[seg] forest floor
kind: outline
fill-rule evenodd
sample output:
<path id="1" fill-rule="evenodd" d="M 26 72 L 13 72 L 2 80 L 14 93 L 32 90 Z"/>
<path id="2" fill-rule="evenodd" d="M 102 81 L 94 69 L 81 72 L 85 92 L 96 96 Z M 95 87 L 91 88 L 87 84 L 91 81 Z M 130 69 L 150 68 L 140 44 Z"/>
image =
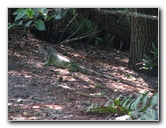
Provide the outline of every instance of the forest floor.
<path id="1" fill-rule="evenodd" d="M 88 121 L 99 120 L 112 120 L 115 115 L 111 116 L 110 114 L 96 114 L 88 113 L 87 110 L 92 104 L 104 105 L 108 102 L 107 98 L 100 96 L 103 95 L 112 99 L 114 99 L 120 95 L 127 96 L 131 95 L 135 97 L 151 88 L 156 88 L 158 85 L 158 77 L 153 77 L 147 76 L 129 69 L 127 69 L 128 57 L 127 53 L 122 53 L 112 49 L 107 50 L 99 49 L 95 46 L 83 43 L 82 44 L 75 42 L 74 43 L 78 44 L 73 48 L 69 47 L 70 45 L 61 46 L 56 50 L 60 53 L 72 59 L 81 65 L 82 65 L 96 71 L 104 74 L 113 76 L 120 81 L 114 81 L 108 78 L 102 78 L 95 76 L 87 75 L 80 72 L 70 72 L 66 69 L 57 68 L 53 66 L 43 66 L 42 64 L 44 61 L 44 55 L 38 51 L 38 46 L 45 45 L 50 46 L 54 44 L 43 41 L 34 38 L 31 34 L 27 34 L 27 36 L 21 36 L 16 32 L 15 34 L 14 32 L 9 34 L 8 51 L 8 120 L 50 120 L 54 121 L 69 120 L 77 120 L 75 121 L 84 120 Z M 124 80 L 132 84 L 130 85 L 120 82 Z M 62 82 L 58 83 L 59 78 L 62 78 Z"/>

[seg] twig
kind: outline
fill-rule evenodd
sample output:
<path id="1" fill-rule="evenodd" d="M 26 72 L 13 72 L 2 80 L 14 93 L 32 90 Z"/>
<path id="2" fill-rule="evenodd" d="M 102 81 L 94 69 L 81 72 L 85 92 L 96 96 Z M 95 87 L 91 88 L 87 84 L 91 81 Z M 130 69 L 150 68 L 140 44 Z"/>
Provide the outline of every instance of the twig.
<path id="1" fill-rule="evenodd" d="M 88 31 L 78 36 L 81 36 L 79 37 L 86 35 L 90 33 L 94 28 L 93 28 Z"/>
<path id="2" fill-rule="evenodd" d="M 116 35 L 112 36 L 111 41 L 110 39 L 109 43 L 105 49 L 106 50 L 112 42 L 115 36 Z"/>
<path id="3" fill-rule="evenodd" d="M 103 54 L 99 52 L 97 48 L 95 46 L 95 48 L 100 55 L 106 59 L 109 59 L 103 55 Z"/>
<path id="4" fill-rule="evenodd" d="M 78 12 L 67 25 L 62 34 L 58 41 L 58 43 L 59 43 L 63 35 L 66 30 L 76 17 L 78 14 Z"/>
<path id="5" fill-rule="evenodd" d="M 70 36 L 65 40 L 68 40 L 69 39 L 77 33 L 85 22 L 87 20 L 85 19 L 76 31 Z"/>
<path id="6" fill-rule="evenodd" d="M 120 46 L 119 51 L 121 51 L 123 43 L 124 42 L 120 40 Z"/>
<path id="7" fill-rule="evenodd" d="M 74 36 L 75 33 L 81 28 L 85 21 L 86 20 L 84 20 L 78 29 L 70 36 L 65 40 L 58 44 L 51 47 L 56 47 L 65 43 L 72 41 L 77 40 L 77 38 L 69 39 L 73 36 Z"/>
<path id="8" fill-rule="evenodd" d="M 148 61 L 144 62 L 136 63 L 136 65 L 140 65 L 154 60 L 158 58 L 158 56 Z"/>
<path id="9" fill-rule="evenodd" d="M 101 32 L 103 30 L 99 30 L 99 31 L 94 32 L 90 34 L 80 37 L 73 38 L 71 39 L 67 39 L 56 45 L 55 45 L 51 47 L 56 47 L 63 44 L 73 41 L 82 39 L 97 33 Z"/>

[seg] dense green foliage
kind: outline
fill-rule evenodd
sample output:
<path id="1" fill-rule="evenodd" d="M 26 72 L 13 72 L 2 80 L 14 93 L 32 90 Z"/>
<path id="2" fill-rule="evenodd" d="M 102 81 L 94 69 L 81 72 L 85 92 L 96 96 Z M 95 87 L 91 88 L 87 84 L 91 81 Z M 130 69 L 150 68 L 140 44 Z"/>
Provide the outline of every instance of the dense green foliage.
<path id="1" fill-rule="evenodd" d="M 43 20 L 40 19 L 47 19 L 49 18 L 47 14 L 48 12 L 49 11 L 45 8 L 21 8 L 17 9 L 14 13 L 13 11 L 13 14 L 15 17 L 14 23 L 8 23 L 8 29 L 12 28 L 13 27 L 23 27 L 24 29 L 29 27 L 29 26 L 33 24 L 38 30 L 45 30 L 45 26 Z"/>
<path id="2" fill-rule="evenodd" d="M 58 9 L 50 14 L 48 12 L 50 11 L 46 8 L 20 8 L 13 12 L 14 17 L 15 15 L 15 19 L 14 23 L 9 23 L 8 27 L 9 29 L 14 26 L 21 26 L 28 27 L 32 24 L 39 30 L 45 30 L 45 27 L 44 22 L 53 19 L 58 20 L 62 20 L 63 23 L 67 23 L 73 17 L 76 15 L 76 10 L 75 8 L 71 9 L 68 9 L 64 10 Z M 93 29 L 94 25 L 91 21 L 87 20 L 83 17 L 81 16 L 77 16 L 74 21 L 71 25 L 69 29 L 73 32 L 83 23 L 81 22 L 85 22 L 81 29 L 79 30 L 78 34 L 86 32 L 90 29 Z"/>
<path id="3" fill-rule="evenodd" d="M 63 14 L 60 12 L 55 9 L 53 9 L 54 11 L 49 13 L 49 9 L 45 8 L 19 8 L 14 12 L 13 13 L 13 14 L 15 17 L 14 23 L 8 23 L 8 29 L 9 29 L 13 27 L 21 27 L 25 29 L 26 28 L 31 27 L 29 26 L 34 26 L 39 30 L 46 30 L 45 25 L 45 23 L 43 23 L 52 19 L 60 19 L 62 16 L 66 11 L 63 12 Z"/>
<path id="4" fill-rule="evenodd" d="M 124 97 L 120 96 L 115 99 L 116 100 L 111 100 L 108 102 L 103 106 L 97 105 L 98 104 L 93 104 L 87 109 L 87 113 L 106 114 L 116 114 L 123 115 L 128 114 L 131 118 L 133 120 L 158 120 L 158 93 L 154 94 L 153 96 L 149 97 L 149 91 L 143 94 L 141 94 L 136 98 L 128 97 Z M 112 101 L 112 103 L 110 106 L 110 102 Z"/>
<path id="5" fill-rule="evenodd" d="M 42 8 L 18 8 L 17 10 L 12 13 L 14 15 L 15 19 L 13 23 L 8 23 L 8 29 L 19 27 L 20 29 L 20 27 L 25 30 L 26 29 L 33 26 L 40 31 L 48 31 L 52 32 L 46 26 L 46 22 L 48 21 L 52 21 L 53 25 L 53 28 L 56 28 L 56 34 L 61 32 L 61 36 L 59 38 L 58 36 L 59 40 L 58 42 L 62 41 L 62 36 L 67 35 L 73 35 L 69 38 L 76 37 L 80 36 L 78 37 L 84 36 L 91 33 L 96 31 L 97 30 L 97 26 L 89 20 L 88 20 L 82 16 L 78 15 L 76 11 L 77 10 L 76 8 L 66 9 L 57 8 L 52 9 Z M 96 34 L 92 34 L 89 38 L 90 39 L 94 38 L 98 39 L 98 37 L 96 37 Z"/>

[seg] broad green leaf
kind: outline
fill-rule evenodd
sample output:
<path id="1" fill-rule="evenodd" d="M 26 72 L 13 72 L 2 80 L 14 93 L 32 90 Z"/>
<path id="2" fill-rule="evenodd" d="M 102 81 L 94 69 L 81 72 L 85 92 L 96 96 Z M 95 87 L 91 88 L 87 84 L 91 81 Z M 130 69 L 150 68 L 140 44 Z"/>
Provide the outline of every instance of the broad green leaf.
<path id="1" fill-rule="evenodd" d="M 23 9 L 24 11 L 24 8 L 20 8 L 16 10 L 13 14 L 14 15 L 18 15 Z"/>
<path id="2" fill-rule="evenodd" d="M 24 16 L 25 16 L 26 12 L 25 8 L 24 10 L 23 10 L 19 13 L 18 14 L 15 19 L 15 21 L 19 20 L 20 19 Z"/>
<path id="3" fill-rule="evenodd" d="M 46 30 L 45 27 L 45 25 L 43 21 L 42 20 L 38 20 L 34 22 L 35 24 L 35 26 L 37 29 L 43 31 L 41 30 Z"/>

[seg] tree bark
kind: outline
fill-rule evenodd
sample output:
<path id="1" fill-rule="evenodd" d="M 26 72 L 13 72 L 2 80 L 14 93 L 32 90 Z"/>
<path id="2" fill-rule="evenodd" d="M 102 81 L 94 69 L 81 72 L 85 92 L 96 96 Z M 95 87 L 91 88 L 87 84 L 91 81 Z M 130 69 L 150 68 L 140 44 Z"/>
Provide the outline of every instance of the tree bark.
<path id="1" fill-rule="evenodd" d="M 139 69 L 143 66 L 142 65 L 138 65 L 136 64 L 142 62 L 142 58 L 143 59 L 146 57 L 143 55 L 147 54 L 145 55 L 151 56 L 152 44 L 153 42 L 157 47 L 158 45 L 158 21 L 154 20 L 151 20 L 139 17 L 135 18 L 136 17 L 131 17 L 131 42 L 130 49 L 129 64 L 128 62 L 129 67 L 135 70 L 136 71 L 142 71 Z M 146 14 L 148 14 L 158 16 L 158 9 L 156 8 L 140 8 L 136 9 L 131 9 L 135 12 Z M 156 68 L 158 68 L 159 67 L 155 67 L 153 70 L 152 72 L 151 70 L 152 75 L 157 74 L 158 70 L 156 73 Z M 144 72 L 146 71 L 141 70 Z"/>

